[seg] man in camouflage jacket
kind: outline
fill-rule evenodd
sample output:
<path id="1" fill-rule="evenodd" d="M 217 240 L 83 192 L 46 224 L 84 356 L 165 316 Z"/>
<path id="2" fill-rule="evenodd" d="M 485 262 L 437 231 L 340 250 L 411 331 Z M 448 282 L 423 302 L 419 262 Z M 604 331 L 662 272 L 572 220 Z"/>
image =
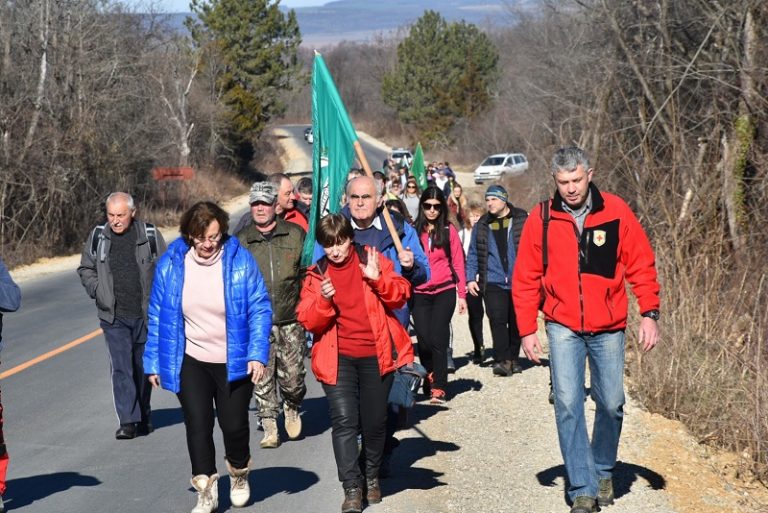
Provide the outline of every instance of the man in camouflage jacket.
<path id="1" fill-rule="evenodd" d="M 266 284 L 272 302 L 273 324 L 270 339 L 270 355 L 265 375 L 254 389 L 257 409 L 264 431 L 264 437 L 260 444 L 262 448 L 276 448 L 280 443 L 277 426 L 280 405 L 277 392 L 278 386 L 284 402 L 285 429 L 291 439 L 299 438 L 302 429 L 299 408 L 306 393 L 304 357 L 306 342 L 305 329 L 296 321 L 296 308 L 299 298 L 300 285 L 305 271 L 300 264 L 305 232 L 297 225 L 276 216 L 277 187 L 268 182 L 255 182 L 251 188 L 249 199 L 253 221 L 237 233 L 240 243 L 247 248 L 258 263 Z"/>

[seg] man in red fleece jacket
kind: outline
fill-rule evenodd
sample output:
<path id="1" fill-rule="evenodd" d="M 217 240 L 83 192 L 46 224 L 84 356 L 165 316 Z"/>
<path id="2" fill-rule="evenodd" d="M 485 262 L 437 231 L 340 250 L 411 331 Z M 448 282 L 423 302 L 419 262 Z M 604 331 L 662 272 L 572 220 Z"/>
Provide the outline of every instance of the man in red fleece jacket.
<path id="1" fill-rule="evenodd" d="M 628 205 L 619 196 L 599 191 L 592 181 L 593 173 L 586 153 L 578 147 L 559 148 L 552 161 L 552 174 L 557 188 L 546 215 L 541 205 L 535 208 L 524 226 L 513 276 L 512 294 L 523 348 L 528 358 L 537 363 L 543 351 L 537 335 L 537 311 L 540 307 L 545 314 L 558 435 L 569 483 L 568 494 L 573 503 L 571 513 L 592 513 L 599 506 L 612 505 L 614 497 L 612 480 L 622 423 L 624 401 L 623 379 L 627 302 L 625 280 L 629 282 L 637 299 L 642 316 L 638 341 L 647 352 L 658 342 L 659 293 L 654 254 L 644 230 Z M 585 361 L 590 361 L 591 395 L 597 405 L 591 444 L 588 436 L 584 411 Z M 543 240 L 545 216 L 548 220 L 546 245 Z M 546 246 L 546 266 L 543 252 Z"/>

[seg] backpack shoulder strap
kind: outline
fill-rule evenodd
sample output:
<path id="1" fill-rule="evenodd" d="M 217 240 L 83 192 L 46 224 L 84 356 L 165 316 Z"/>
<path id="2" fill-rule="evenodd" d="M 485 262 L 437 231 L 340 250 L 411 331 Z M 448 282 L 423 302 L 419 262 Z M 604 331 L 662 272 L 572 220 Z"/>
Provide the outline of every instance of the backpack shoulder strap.
<path id="1" fill-rule="evenodd" d="M 550 205 L 548 199 L 541 202 L 543 228 L 542 235 L 542 251 L 543 269 L 543 273 L 545 276 L 548 266 L 548 227 L 550 219 L 550 210 L 549 212 Z"/>
<path id="2" fill-rule="evenodd" d="M 448 260 L 449 266 L 454 283 L 459 283 L 459 278 L 457 273 L 453 265 L 452 255 L 451 238 L 452 233 L 450 229 L 450 225 L 446 225 L 445 228 L 447 232 L 448 248 L 445 252 Z"/>
<path id="3" fill-rule="evenodd" d="M 145 233 L 149 242 L 152 256 L 156 258 L 158 253 L 157 244 L 156 228 L 153 224 L 149 223 L 145 223 Z"/>
<path id="4" fill-rule="evenodd" d="M 96 226 L 92 231 L 90 253 L 93 258 L 96 258 L 98 251 L 99 245 L 103 239 L 103 232 L 105 228 L 105 224 L 101 224 Z"/>

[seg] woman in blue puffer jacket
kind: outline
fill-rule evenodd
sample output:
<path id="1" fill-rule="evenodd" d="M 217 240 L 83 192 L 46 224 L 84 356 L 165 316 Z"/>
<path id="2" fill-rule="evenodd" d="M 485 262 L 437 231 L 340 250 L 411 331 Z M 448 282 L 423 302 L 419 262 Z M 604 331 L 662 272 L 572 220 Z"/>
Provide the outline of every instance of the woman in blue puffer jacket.
<path id="1" fill-rule="evenodd" d="M 180 226 L 181 237 L 169 245 L 156 267 L 148 312 L 148 337 L 144 354 L 144 369 L 154 388 L 160 386 L 177 394 L 183 411 L 188 449 L 192 466 L 192 484 L 198 493 L 198 502 L 192 513 L 209 513 L 218 507 L 218 489 L 213 436 L 214 403 L 225 446 L 225 463 L 231 478 L 230 498 L 233 506 L 244 506 L 249 498 L 248 474 L 250 461 L 248 408 L 254 384 L 261 379 L 268 359 L 272 312 L 268 293 L 257 264 L 247 249 L 243 248 L 236 238 L 227 236 L 229 215 L 213 202 L 199 202 L 182 215 Z"/>

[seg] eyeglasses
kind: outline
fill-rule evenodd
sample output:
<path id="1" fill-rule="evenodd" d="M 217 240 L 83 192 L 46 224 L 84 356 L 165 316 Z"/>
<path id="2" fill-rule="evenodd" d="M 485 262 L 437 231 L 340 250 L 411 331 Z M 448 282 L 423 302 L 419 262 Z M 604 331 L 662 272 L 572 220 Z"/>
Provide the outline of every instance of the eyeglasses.
<path id="1" fill-rule="evenodd" d="M 350 195 L 350 200 L 358 200 L 362 199 L 363 200 L 367 200 L 372 199 L 373 196 L 369 195 L 371 194 L 356 195 L 358 194 L 354 194 Z"/>
<path id="2" fill-rule="evenodd" d="M 193 237 L 192 240 L 197 244 L 202 244 L 207 241 L 213 243 L 218 243 L 222 238 L 222 234 L 220 233 L 218 234 L 213 236 L 200 238 L 198 237 Z"/>
<path id="3" fill-rule="evenodd" d="M 431 210 L 440 211 L 441 209 L 441 204 L 439 203 L 424 203 L 423 202 L 422 207 L 425 211 Z"/>
<path id="4" fill-rule="evenodd" d="M 409 189 L 416 189 L 416 185 L 412 184 L 408 184 L 407 187 Z"/>

